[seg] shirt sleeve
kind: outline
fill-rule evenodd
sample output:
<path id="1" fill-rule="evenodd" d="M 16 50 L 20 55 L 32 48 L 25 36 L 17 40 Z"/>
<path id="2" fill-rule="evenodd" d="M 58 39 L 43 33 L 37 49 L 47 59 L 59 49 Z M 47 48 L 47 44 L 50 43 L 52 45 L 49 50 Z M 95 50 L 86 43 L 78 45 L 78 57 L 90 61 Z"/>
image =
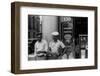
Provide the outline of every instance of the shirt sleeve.
<path id="1" fill-rule="evenodd" d="M 34 55 L 36 55 L 36 52 L 37 48 L 36 50 L 37 46 L 37 41 L 34 46 Z"/>
<path id="2" fill-rule="evenodd" d="M 52 42 L 49 42 L 48 50 L 51 51 L 51 46 Z"/>
<path id="3" fill-rule="evenodd" d="M 64 43 L 60 41 L 60 45 L 62 48 L 66 48 L 65 47 Z"/>

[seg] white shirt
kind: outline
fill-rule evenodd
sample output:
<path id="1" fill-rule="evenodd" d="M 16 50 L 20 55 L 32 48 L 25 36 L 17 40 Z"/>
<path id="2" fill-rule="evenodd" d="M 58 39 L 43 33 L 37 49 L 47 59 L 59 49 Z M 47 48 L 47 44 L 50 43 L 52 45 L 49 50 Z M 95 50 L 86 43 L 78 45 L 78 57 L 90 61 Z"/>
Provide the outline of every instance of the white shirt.
<path id="1" fill-rule="evenodd" d="M 35 53 L 39 51 L 47 51 L 48 49 L 48 45 L 46 40 L 42 40 L 41 42 L 37 41 L 35 44 Z"/>
<path id="2" fill-rule="evenodd" d="M 56 41 L 58 42 L 51 41 L 49 44 L 50 49 L 51 48 L 52 53 L 58 53 L 59 46 L 60 47 L 64 48 L 66 46 L 63 44 L 64 43 L 59 40 Z"/>

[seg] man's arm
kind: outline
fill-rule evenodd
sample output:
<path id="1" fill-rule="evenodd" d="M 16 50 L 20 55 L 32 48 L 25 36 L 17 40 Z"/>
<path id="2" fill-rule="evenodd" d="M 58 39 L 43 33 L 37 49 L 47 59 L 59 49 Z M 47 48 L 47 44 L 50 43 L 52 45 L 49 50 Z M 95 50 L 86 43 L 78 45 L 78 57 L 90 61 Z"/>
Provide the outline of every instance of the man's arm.
<path id="1" fill-rule="evenodd" d="M 67 48 L 65 47 L 60 49 L 58 50 L 60 50 L 59 53 L 59 57 L 63 56 L 65 54 L 67 50 Z"/>
<path id="2" fill-rule="evenodd" d="M 34 46 L 34 54 L 36 57 L 37 47 L 37 41 Z"/>
<path id="3" fill-rule="evenodd" d="M 63 42 L 61 40 L 60 45 L 62 48 L 65 48 L 65 46 Z"/>
<path id="4" fill-rule="evenodd" d="M 63 56 L 65 53 L 67 49 L 66 48 L 63 42 L 60 42 L 60 46 L 58 50 L 59 52 L 59 57 Z"/>

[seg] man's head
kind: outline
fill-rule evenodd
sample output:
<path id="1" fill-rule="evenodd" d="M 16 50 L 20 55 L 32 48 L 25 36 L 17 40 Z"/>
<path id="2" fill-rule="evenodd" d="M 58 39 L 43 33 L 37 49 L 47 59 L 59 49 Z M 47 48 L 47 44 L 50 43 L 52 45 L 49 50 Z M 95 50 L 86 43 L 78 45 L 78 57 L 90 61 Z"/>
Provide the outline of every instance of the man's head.
<path id="1" fill-rule="evenodd" d="M 54 41 L 56 42 L 58 39 L 58 37 L 59 33 L 57 32 L 53 32 L 52 35 Z"/>
<path id="2" fill-rule="evenodd" d="M 70 43 L 72 38 L 72 35 L 70 34 L 66 34 L 64 37 L 65 41 L 68 43 Z"/>
<path id="3" fill-rule="evenodd" d="M 38 33 L 37 35 L 39 43 L 42 39 L 42 33 Z"/>

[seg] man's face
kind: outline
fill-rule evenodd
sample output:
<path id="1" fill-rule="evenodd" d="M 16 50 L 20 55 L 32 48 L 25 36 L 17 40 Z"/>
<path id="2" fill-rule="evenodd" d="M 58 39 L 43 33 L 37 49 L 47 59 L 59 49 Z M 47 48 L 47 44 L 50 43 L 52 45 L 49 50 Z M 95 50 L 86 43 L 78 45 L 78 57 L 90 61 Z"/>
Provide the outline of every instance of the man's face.
<path id="1" fill-rule="evenodd" d="M 57 41 L 58 37 L 57 39 L 57 36 L 53 36 L 53 40 L 56 41 Z"/>
<path id="2" fill-rule="evenodd" d="M 67 39 L 66 42 L 69 43 L 71 42 L 71 39 Z"/>
<path id="3" fill-rule="evenodd" d="M 42 39 L 42 35 L 39 35 L 38 37 L 38 41 L 41 41 Z"/>

